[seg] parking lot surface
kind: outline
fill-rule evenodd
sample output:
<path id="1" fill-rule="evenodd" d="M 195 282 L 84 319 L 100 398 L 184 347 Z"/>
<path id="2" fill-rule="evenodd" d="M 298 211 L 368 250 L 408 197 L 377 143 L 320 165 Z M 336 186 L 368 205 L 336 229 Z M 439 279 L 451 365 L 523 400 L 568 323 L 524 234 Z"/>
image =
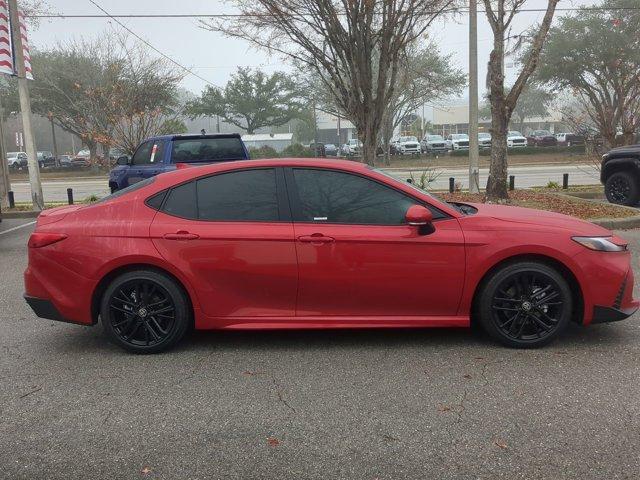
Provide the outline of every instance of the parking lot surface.
<path id="1" fill-rule="evenodd" d="M 477 479 L 640 478 L 640 324 L 638 315 L 616 324 L 571 328 L 559 341 L 546 348 L 528 351 L 506 349 L 464 330 L 311 331 L 305 332 L 197 332 L 170 353 L 151 356 L 132 356 L 105 342 L 99 327 L 86 328 L 36 318 L 22 299 L 22 273 L 26 265 L 26 241 L 32 225 L 0 235 L 0 479 L 134 478 L 193 479 L 283 479 L 330 478 L 361 479 L 440 478 Z M 632 250 L 640 252 L 640 231 L 619 232 L 631 241 Z M 0 232 L 9 226 L 2 221 Z"/>

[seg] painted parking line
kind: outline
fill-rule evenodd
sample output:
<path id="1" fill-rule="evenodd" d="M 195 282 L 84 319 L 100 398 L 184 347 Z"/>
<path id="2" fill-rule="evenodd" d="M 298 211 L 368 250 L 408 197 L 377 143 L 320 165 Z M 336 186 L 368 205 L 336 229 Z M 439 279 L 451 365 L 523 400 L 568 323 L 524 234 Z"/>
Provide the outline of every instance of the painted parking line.
<path id="1" fill-rule="evenodd" d="M 19 229 L 32 225 L 36 223 L 36 221 L 32 221 L 6 230 L 0 231 L 0 235 L 6 234 Z"/>

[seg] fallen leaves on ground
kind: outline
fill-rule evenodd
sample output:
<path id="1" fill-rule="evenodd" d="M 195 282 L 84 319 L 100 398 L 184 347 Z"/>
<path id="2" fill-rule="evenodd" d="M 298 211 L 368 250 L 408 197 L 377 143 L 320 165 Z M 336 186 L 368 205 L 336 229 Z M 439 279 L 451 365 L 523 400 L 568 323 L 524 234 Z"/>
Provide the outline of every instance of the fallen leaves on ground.
<path id="1" fill-rule="evenodd" d="M 506 449 L 508 448 L 507 444 L 503 441 L 499 439 L 496 439 L 494 442 L 494 444 L 502 449 Z"/>
<path id="2" fill-rule="evenodd" d="M 274 447 L 276 447 L 280 445 L 280 441 L 277 438 L 273 437 L 269 437 L 267 440 L 269 446 Z"/>
<path id="3" fill-rule="evenodd" d="M 551 211 L 568 215 L 583 219 L 611 218 L 623 218 L 638 215 L 638 211 L 634 209 L 610 204 L 573 198 L 564 195 L 526 190 L 514 190 L 509 193 L 508 205 Z M 473 194 L 466 192 L 442 193 L 440 196 L 446 201 L 477 203 L 485 203 L 485 194 Z"/>

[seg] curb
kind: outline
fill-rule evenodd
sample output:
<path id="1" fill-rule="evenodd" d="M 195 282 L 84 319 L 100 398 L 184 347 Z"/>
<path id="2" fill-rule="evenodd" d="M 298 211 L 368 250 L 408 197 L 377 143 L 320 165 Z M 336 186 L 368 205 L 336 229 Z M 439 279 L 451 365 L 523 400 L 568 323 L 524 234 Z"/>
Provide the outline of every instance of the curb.
<path id="1" fill-rule="evenodd" d="M 624 218 L 607 218 L 595 219 L 589 220 L 590 222 L 608 229 L 613 230 L 619 229 L 624 230 L 631 229 L 640 228 L 640 215 L 637 216 Z"/>
<path id="2" fill-rule="evenodd" d="M 32 218 L 36 218 L 41 213 L 38 211 L 13 211 L 9 212 L 5 211 L 0 213 L 0 218 L 5 219 L 15 219 Z"/>

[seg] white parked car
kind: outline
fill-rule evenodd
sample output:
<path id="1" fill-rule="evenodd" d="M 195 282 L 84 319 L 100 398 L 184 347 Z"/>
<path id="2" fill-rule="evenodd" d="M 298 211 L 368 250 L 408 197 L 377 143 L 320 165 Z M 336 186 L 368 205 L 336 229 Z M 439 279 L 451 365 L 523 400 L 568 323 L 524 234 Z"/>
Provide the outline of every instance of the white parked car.
<path id="1" fill-rule="evenodd" d="M 527 146 L 527 139 L 520 132 L 516 131 L 508 131 L 507 138 L 507 148 L 522 148 Z"/>
<path id="2" fill-rule="evenodd" d="M 480 132 L 478 135 L 479 148 L 482 149 L 487 149 L 491 148 L 491 138 L 492 138 L 490 134 L 486 132 Z"/>
<path id="3" fill-rule="evenodd" d="M 360 155 L 362 148 L 362 142 L 357 139 L 351 139 L 346 142 L 342 147 L 342 155 L 350 157 L 351 156 L 356 156 Z"/>
<path id="4" fill-rule="evenodd" d="M 467 134 L 450 134 L 447 138 L 446 142 L 449 150 L 469 150 L 469 138 Z"/>
<path id="5" fill-rule="evenodd" d="M 6 157 L 7 155 L 7 163 L 9 168 L 13 169 L 26 168 L 28 164 L 28 158 L 26 152 L 7 152 Z"/>
<path id="6" fill-rule="evenodd" d="M 359 155 L 362 150 L 362 142 L 356 138 L 351 138 L 353 139 L 347 141 L 342 147 L 342 154 L 347 157 L 351 157 Z"/>
<path id="7" fill-rule="evenodd" d="M 399 153 L 403 155 L 419 155 L 421 152 L 421 147 L 417 137 L 413 136 L 401 136 L 396 141 L 396 147 Z"/>
<path id="8" fill-rule="evenodd" d="M 426 134 L 421 143 L 421 147 L 422 151 L 428 154 L 437 154 L 446 153 L 448 150 L 447 144 L 445 140 L 441 135 Z"/>

